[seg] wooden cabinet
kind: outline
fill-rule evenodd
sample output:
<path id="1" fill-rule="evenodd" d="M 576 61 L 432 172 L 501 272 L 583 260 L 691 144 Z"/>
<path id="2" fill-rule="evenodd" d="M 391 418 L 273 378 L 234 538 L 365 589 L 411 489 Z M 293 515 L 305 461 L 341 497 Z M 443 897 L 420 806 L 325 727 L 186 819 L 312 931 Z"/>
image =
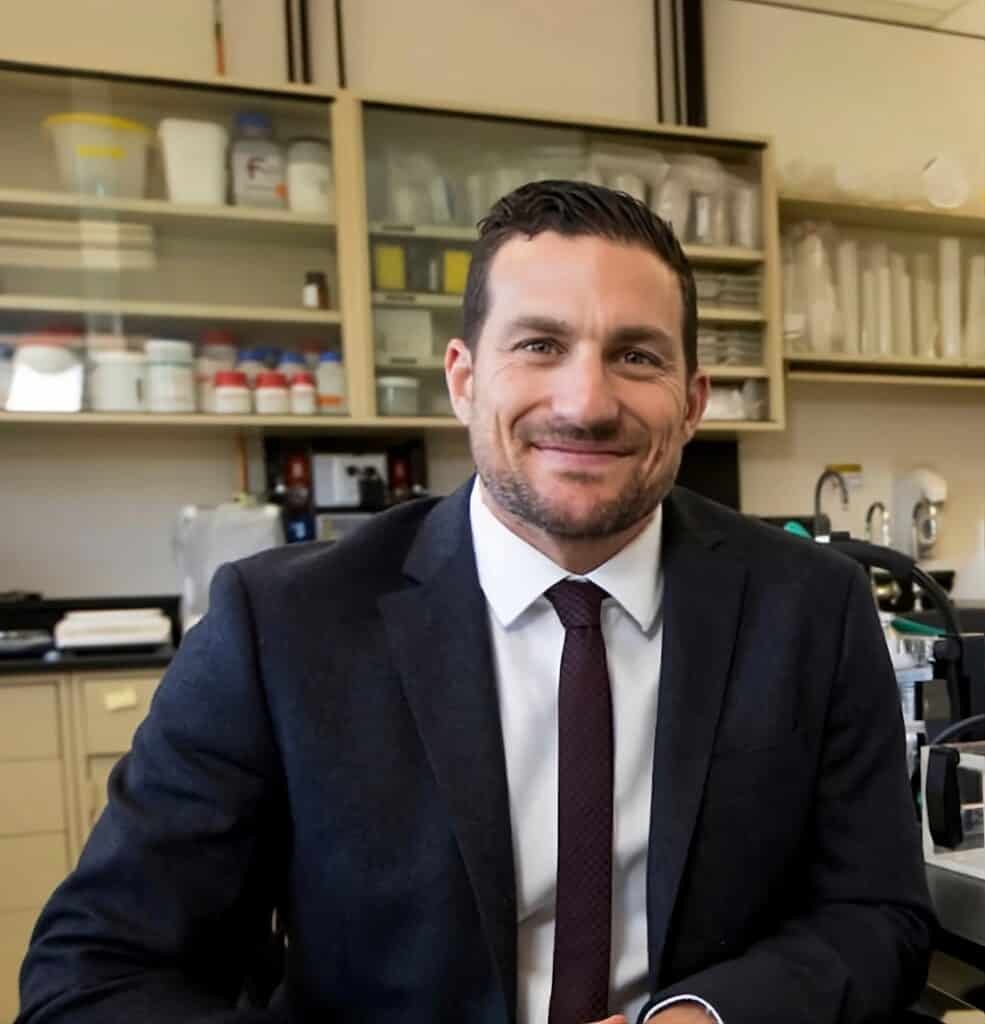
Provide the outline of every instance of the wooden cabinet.
<path id="1" fill-rule="evenodd" d="M 0 428 L 40 424 L 296 430 L 315 432 L 463 430 L 450 411 L 440 360 L 447 340 L 458 332 L 462 294 L 478 220 L 496 198 L 527 180 L 549 177 L 585 178 L 633 192 L 675 223 L 698 276 L 701 360 L 723 397 L 700 429 L 719 434 L 782 429 L 784 422 L 776 197 L 771 146 L 768 139 L 641 122 L 576 118 L 385 99 L 307 86 L 269 86 L 209 78 L 135 78 L 35 65 L 0 68 L 0 91 L 6 115 L 0 133 L 5 155 L 0 181 L 0 213 L 14 240 L 0 257 L 9 261 L 0 302 L 0 334 L 19 336 L 53 328 L 76 332 L 91 365 L 93 347 L 138 346 L 147 336 L 202 342 L 213 328 L 230 335 L 240 350 L 271 351 L 342 353 L 348 396 L 347 410 L 335 415 L 210 414 L 202 411 L 0 412 Z M 278 143 L 316 135 L 331 142 L 336 215 L 230 205 L 177 203 L 169 197 L 156 130 L 164 118 L 206 120 L 228 129 L 243 110 L 269 115 Z M 52 139 L 39 129 L 48 117 L 66 111 L 141 124 L 152 133 L 147 192 L 138 198 L 68 192 L 58 174 Z M 306 308 L 301 289 L 310 271 L 325 275 L 328 308 Z M 67 243 L 78 234 L 86 240 L 78 251 Z"/>
<path id="2" fill-rule="evenodd" d="M 0 676 L 0 1020 L 13 1020 L 18 1007 L 17 978 L 29 937 L 43 905 L 74 864 L 94 822 L 105 805 L 107 778 L 120 756 L 129 749 L 134 732 L 146 714 L 162 672 L 144 671 L 75 673 L 71 675 Z"/>
<path id="3" fill-rule="evenodd" d="M 787 349 L 785 356 L 789 380 L 880 388 L 893 385 L 985 390 L 985 324 L 976 303 L 968 301 L 974 275 L 973 260 L 985 256 L 985 216 L 967 211 L 911 207 L 890 203 L 824 199 L 786 194 L 779 199 L 779 211 L 784 230 L 784 294 L 787 305 Z M 801 312 L 804 297 L 796 243 L 810 229 L 821 242 L 815 251 L 828 261 L 835 288 L 838 330 L 824 331 L 832 336 L 817 344 Z M 938 267 L 939 241 L 950 237 L 957 250 L 959 270 L 957 319 L 961 328 L 956 351 L 949 352 L 942 336 Z M 880 247 L 883 262 L 897 258 L 901 274 L 894 280 L 887 266 L 881 279 L 873 257 Z M 836 241 L 850 243 L 855 252 L 851 263 L 838 264 Z M 920 263 L 925 267 L 925 300 L 921 304 Z M 846 316 L 845 301 L 850 294 L 855 316 Z M 920 305 L 927 309 L 926 328 L 921 332 Z M 849 290 L 840 276 L 844 271 L 855 284 Z M 857 322 L 854 331 L 847 328 L 849 319 Z M 866 315 L 866 305 L 872 304 L 871 318 Z M 818 224 L 833 229 L 817 231 Z"/>

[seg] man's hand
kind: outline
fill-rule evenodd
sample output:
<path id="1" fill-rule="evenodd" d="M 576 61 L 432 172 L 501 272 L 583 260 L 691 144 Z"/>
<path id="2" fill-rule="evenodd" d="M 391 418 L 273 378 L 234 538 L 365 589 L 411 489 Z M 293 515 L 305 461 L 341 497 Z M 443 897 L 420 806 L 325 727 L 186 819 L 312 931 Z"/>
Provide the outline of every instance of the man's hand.
<path id="1" fill-rule="evenodd" d="M 628 1024 L 627 1018 L 622 1015 L 613 1015 L 603 1021 L 591 1022 L 591 1024 Z"/>

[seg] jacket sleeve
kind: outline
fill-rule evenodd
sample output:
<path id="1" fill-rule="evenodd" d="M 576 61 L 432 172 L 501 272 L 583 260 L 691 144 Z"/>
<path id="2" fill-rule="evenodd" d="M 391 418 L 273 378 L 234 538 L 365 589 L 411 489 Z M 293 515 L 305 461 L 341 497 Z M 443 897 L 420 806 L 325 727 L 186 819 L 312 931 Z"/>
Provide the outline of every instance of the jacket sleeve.
<path id="1" fill-rule="evenodd" d="M 906 775 L 904 733 L 896 684 L 865 574 L 856 569 L 848 591 L 838 667 L 831 694 L 816 787 L 809 868 L 803 882 L 810 897 L 807 911 L 788 919 L 776 933 L 754 944 L 735 958 L 712 965 L 654 995 L 639 1015 L 642 1022 L 652 1006 L 678 994 L 694 993 L 713 1006 L 726 1024 L 857 1024 L 888 1019 L 914 1001 L 925 985 L 934 921 L 927 890 L 917 821 Z"/>
<path id="2" fill-rule="evenodd" d="M 279 761 L 257 665 L 257 642 L 246 592 L 235 566 L 223 566 L 214 577 L 208 615 L 189 632 L 158 689 L 147 718 L 137 732 L 131 752 L 115 768 L 109 783 L 109 802 L 72 873 L 53 894 L 38 921 L 21 973 L 22 1024 L 266 1024 L 276 1019 L 265 1011 L 234 1010 L 250 959 L 268 934 L 287 840 Z"/>

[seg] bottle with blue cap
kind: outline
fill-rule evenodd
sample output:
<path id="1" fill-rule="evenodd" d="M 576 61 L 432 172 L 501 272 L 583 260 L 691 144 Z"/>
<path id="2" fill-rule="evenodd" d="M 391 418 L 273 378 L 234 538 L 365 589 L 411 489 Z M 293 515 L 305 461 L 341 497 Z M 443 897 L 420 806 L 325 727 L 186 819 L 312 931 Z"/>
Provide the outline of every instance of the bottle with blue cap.
<path id="1" fill-rule="evenodd" d="M 266 369 L 262 357 L 262 353 L 256 349 L 249 348 L 241 350 L 235 368 L 246 375 L 248 386 L 254 388 L 257 376 Z"/>
<path id="2" fill-rule="evenodd" d="M 232 198 L 235 205 L 266 208 L 284 208 L 286 199 L 285 162 L 283 150 L 273 139 L 273 124 L 265 113 L 244 111 L 237 114 L 234 121 L 235 140 L 231 149 Z"/>
<path id="3" fill-rule="evenodd" d="M 303 355 L 295 351 L 286 350 L 281 355 L 277 369 L 287 377 L 289 382 L 296 374 L 307 370 L 307 365 Z"/>
<path id="4" fill-rule="evenodd" d="M 319 412 L 325 414 L 343 414 L 347 412 L 346 387 L 345 373 L 341 355 L 335 351 L 327 351 L 322 353 L 317 371 L 318 403 Z"/>

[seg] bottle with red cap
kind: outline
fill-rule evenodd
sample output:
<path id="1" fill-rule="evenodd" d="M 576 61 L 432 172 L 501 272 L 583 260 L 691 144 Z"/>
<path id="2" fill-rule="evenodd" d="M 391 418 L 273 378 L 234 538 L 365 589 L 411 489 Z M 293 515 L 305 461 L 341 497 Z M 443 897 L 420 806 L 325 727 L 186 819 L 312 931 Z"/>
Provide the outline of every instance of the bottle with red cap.
<path id="1" fill-rule="evenodd" d="M 286 376 L 282 372 L 269 370 L 260 373 L 257 377 L 254 396 L 256 412 L 261 415 L 283 415 L 288 414 L 290 409 L 288 384 Z"/>
<path id="2" fill-rule="evenodd" d="M 293 415 L 314 415 L 317 411 L 317 388 L 314 375 L 308 371 L 301 371 L 292 375 L 290 379 L 290 410 Z"/>
<path id="3" fill-rule="evenodd" d="M 218 414 L 249 414 L 252 409 L 251 393 L 248 384 L 246 374 L 238 370 L 221 370 L 215 373 L 214 386 L 214 411 Z"/>

